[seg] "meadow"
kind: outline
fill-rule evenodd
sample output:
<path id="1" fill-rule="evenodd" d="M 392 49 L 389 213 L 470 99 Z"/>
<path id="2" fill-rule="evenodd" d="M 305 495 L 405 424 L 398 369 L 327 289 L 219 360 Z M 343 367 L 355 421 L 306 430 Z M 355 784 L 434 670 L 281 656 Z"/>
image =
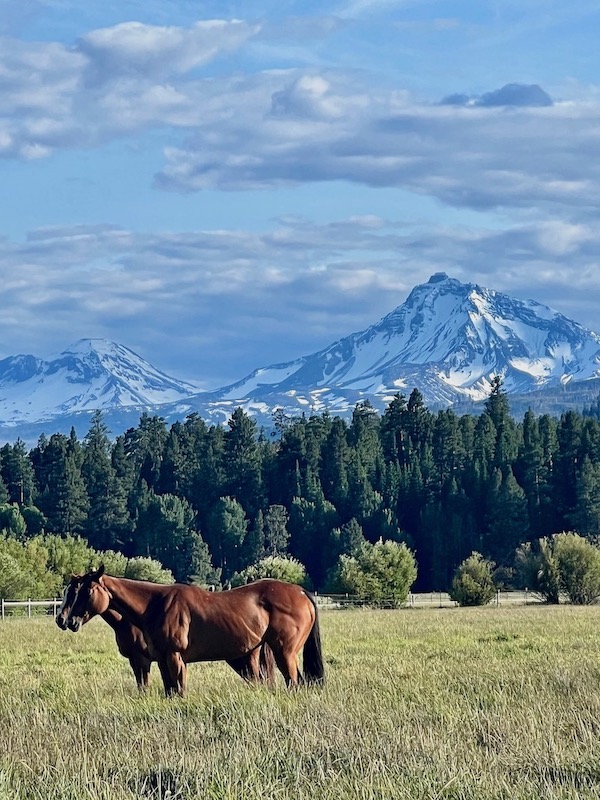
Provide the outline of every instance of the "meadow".
<path id="1" fill-rule="evenodd" d="M 164 700 L 156 664 L 152 668 L 152 688 L 139 697 L 127 662 L 118 655 L 110 628 L 96 619 L 77 634 L 59 631 L 51 618 L 9 619 L 0 625 L 0 800 L 117 800 L 133 798 L 200 798 L 204 800 L 256 800 L 263 798 L 305 800 L 370 800 L 374 798 L 552 800 L 560 798 L 600 798 L 600 607 L 523 606 L 506 608 L 460 609 L 350 610 L 321 612 L 322 633 L 327 666 L 327 686 L 287 692 L 280 680 L 275 690 L 245 685 L 225 664 L 195 664 L 190 667 L 188 697 Z"/>

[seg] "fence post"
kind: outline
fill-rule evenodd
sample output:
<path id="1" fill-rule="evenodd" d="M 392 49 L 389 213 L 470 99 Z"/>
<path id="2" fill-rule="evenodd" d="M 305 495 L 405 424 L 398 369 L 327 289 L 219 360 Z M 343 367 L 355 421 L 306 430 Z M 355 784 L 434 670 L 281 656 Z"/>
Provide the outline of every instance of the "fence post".
<path id="1" fill-rule="evenodd" d="M 496 606 L 498 607 L 500 603 L 500 591 L 498 588 L 496 591 Z"/>
<path id="2" fill-rule="evenodd" d="M 1 619 L 4 620 L 5 614 L 5 601 L 3 597 L 1 600 Z"/>

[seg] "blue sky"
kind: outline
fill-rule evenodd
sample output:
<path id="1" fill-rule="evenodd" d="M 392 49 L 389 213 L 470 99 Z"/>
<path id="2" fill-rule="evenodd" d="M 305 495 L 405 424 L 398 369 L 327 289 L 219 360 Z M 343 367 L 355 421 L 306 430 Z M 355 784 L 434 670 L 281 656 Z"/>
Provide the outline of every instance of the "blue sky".
<path id="1" fill-rule="evenodd" d="M 568 5 L 550 0 L 442 2 L 381 0 L 216 2 L 175 0 L 84 3 L 67 0 L 2 0 L 0 7 L 0 203 L 0 262 L 4 300 L 0 323 L 0 357 L 26 352 L 45 357 L 59 352 L 79 338 L 105 337 L 126 345 L 164 371 L 211 388 L 239 379 L 255 368 L 308 354 L 376 321 L 405 300 L 410 289 L 438 271 L 519 297 L 536 299 L 600 333 L 600 226 L 600 63 L 597 46 L 600 6 L 585 0 Z"/>

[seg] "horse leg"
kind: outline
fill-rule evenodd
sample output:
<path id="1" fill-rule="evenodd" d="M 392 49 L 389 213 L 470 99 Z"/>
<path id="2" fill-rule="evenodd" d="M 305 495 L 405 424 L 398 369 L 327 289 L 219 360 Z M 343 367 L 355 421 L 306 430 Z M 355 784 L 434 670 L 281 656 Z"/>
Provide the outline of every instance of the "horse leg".
<path id="1" fill-rule="evenodd" d="M 260 665 L 260 648 L 257 648 L 246 655 L 236 659 L 228 660 L 227 662 L 246 682 L 256 683 L 261 681 L 262 675 Z"/>
<path id="2" fill-rule="evenodd" d="M 186 680 L 187 670 L 180 653 L 175 651 L 160 655 L 158 662 L 164 686 L 165 694 L 168 697 L 175 695 L 183 696 L 186 688 Z"/>
<path id="3" fill-rule="evenodd" d="M 144 678 L 144 669 L 142 663 L 137 659 L 132 656 L 129 660 L 130 665 L 134 674 L 138 690 L 143 690 L 148 684 L 146 675 L 146 681 Z"/>
<path id="4" fill-rule="evenodd" d="M 287 688 L 296 687 L 302 682 L 302 677 L 297 664 L 297 654 L 291 650 L 284 649 L 280 646 L 272 645 L 272 648 L 276 663 L 285 680 Z"/>
<path id="5" fill-rule="evenodd" d="M 248 664 L 248 660 L 246 657 L 242 657 L 242 658 L 227 660 L 227 664 L 243 679 L 249 681 L 252 677 L 249 670 Z"/>
<path id="6" fill-rule="evenodd" d="M 140 686 L 140 690 L 144 691 L 149 687 L 150 677 L 151 661 L 147 659 L 142 660 L 140 663 L 141 681 Z"/>
<path id="7" fill-rule="evenodd" d="M 260 648 L 259 661 L 260 677 L 260 681 L 271 687 L 274 686 L 275 680 L 275 661 L 273 652 L 270 646 L 264 641 Z"/>

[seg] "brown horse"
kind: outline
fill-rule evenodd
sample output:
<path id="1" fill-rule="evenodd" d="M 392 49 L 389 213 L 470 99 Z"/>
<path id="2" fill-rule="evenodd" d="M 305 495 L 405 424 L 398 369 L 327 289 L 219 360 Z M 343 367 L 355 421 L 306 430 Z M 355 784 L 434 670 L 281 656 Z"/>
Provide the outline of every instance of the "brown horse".
<path id="1" fill-rule="evenodd" d="M 147 688 L 149 684 L 150 669 L 152 661 L 149 651 L 141 630 L 133 625 L 114 609 L 107 608 L 100 616 L 108 623 L 115 633 L 116 644 L 121 655 L 128 659 L 134 674 L 137 686 L 141 690 Z M 78 592 L 82 576 L 73 576 L 64 593 L 63 600 L 56 617 L 56 624 L 63 630 L 67 630 L 69 617 Z"/>
<path id="2" fill-rule="evenodd" d="M 117 646 L 121 655 L 128 659 L 134 674 L 138 689 L 143 690 L 149 686 L 150 669 L 153 659 L 141 630 L 113 608 L 108 608 L 100 615 L 114 631 Z M 248 657 L 228 661 L 229 665 L 242 677 L 247 680 L 255 679 L 270 685 L 274 682 L 274 659 L 272 649 L 265 643 L 260 649 L 258 675 L 255 676 L 251 670 Z M 56 617 L 56 624 L 63 630 L 67 630 L 72 608 L 83 580 L 83 576 L 72 576 L 63 596 L 63 600 Z"/>
<path id="3" fill-rule="evenodd" d="M 324 669 L 316 604 L 311 595 L 299 586 L 272 579 L 265 579 L 225 592 L 208 592 L 196 586 L 177 584 L 167 585 L 107 576 L 103 567 L 82 576 L 75 600 L 67 619 L 68 627 L 75 632 L 92 617 L 109 609 L 115 610 L 142 631 L 152 659 L 158 662 L 166 695 L 185 694 L 187 666 L 190 662 L 223 660 L 255 680 L 260 679 L 260 653 L 263 643 L 269 646 L 288 686 L 295 686 L 300 683 L 321 684 L 324 680 Z M 303 676 L 298 669 L 297 658 L 303 649 Z"/>

